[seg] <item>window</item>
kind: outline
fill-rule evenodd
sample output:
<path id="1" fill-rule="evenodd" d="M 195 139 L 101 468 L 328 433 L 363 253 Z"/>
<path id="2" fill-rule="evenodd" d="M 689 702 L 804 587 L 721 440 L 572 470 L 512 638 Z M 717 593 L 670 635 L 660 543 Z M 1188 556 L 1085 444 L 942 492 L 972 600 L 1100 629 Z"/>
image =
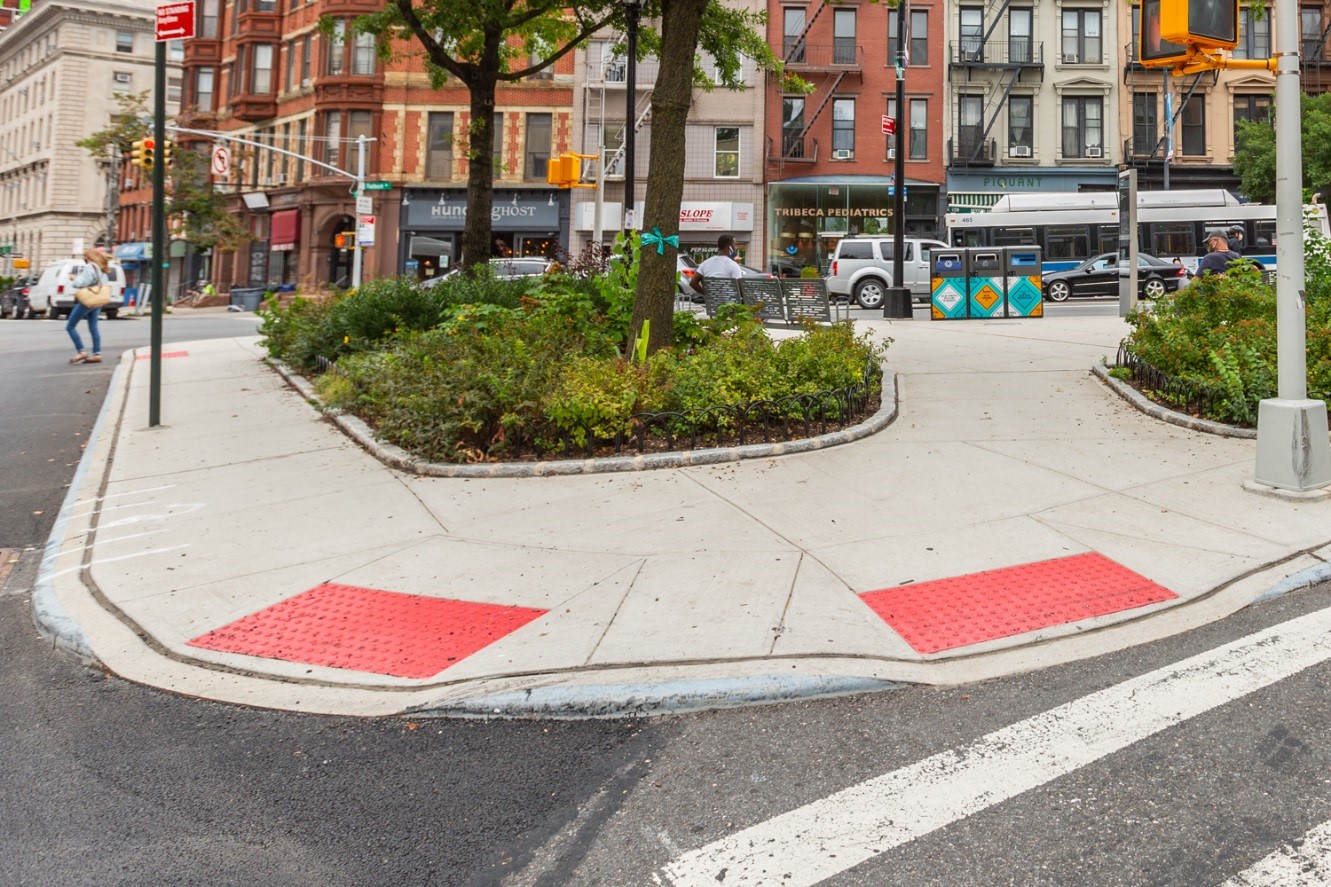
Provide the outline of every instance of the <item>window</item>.
<path id="1" fill-rule="evenodd" d="M 983 128 L 983 96 L 974 94 L 964 94 L 957 97 L 958 117 L 956 135 L 958 158 L 967 160 L 983 156 L 982 132 Z"/>
<path id="2" fill-rule="evenodd" d="M 306 34 L 303 38 L 302 44 L 301 65 L 301 86 L 308 85 L 310 78 L 312 54 L 312 34 Z"/>
<path id="3" fill-rule="evenodd" d="M 788 62 L 801 63 L 805 61 L 805 50 L 806 46 L 803 35 L 806 25 L 806 12 L 804 8 L 784 8 L 783 13 L 783 59 Z"/>
<path id="4" fill-rule="evenodd" d="M 182 88 L 182 78 L 178 77 L 170 77 L 167 81 L 166 101 L 169 103 L 174 103 L 178 105 L 181 100 Z"/>
<path id="5" fill-rule="evenodd" d="M 297 144 L 294 150 L 297 154 L 304 155 L 309 155 L 306 149 L 307 141 L 307 118 L 302 118 L 298 122 Z M 304 159 L 295 159 L 295 177 L 298 182 L 304 178 Z"/>
<path id="6" fill-rule="evenodd" d="M 325 163 L 335 166 L 339 165 L 341 142 L 341 112 L 337 111 L 325 112 L 324 129 L 323 133 L 324 143 L 323 159 Z"/>
<path id="7" fill-rule="evenodd" d="M 837 252 L 837 258 L 847 260 L 856 259 L 870 260 L 874 258 L 872 248 L 872 241 L 864 241 L 845 239 L 840 242 Z"/>
<path id="8" fill-rule="evenodd" d="M 452 178 L 453 152 L 453 114 L 449 112 L 433 112 L 428 115 L 427 129 L 426 166 L 426 177 L 430 179 L 440 179 L 447 180 Z"/>
<path id="9" fill-rule="evenodd" d="M 353 110 L 348 112 L 347 139 L 352 140 L 363 136 L 367 139 L 366 146 L 366 160 L 367 168 L 373 168 L 373 154 L 375 143 L 368 140 L 374 137 L 373 126 L 373 113 L 368 110 Z M 357 146 L 351 145 L 354 152 L 359 150 Z"/>
<path id="10" fill-rule="evenodd" d="M 296 47 L 295 39 L 287 42 L 284 52 L 285 56 L 285 72 L 283 86 L 284 91 L 290 92 L 295 86 L 295 69 Z"/>
<path id="11" fill-rule="evenodd" d="M 333 76 L 341 75 L 344 70 L 344 53 L 346 30 L 346 20 L 337 20 L 334 24 L 332 31 L 327 40 L 327 57 L 326 74 Z"/>
<path id="12" fill-rule="evenodd" d="M 133 32 L 118 30 L 115 33 L 115 51 L 118 53 L 133 53 L 134 49 L 134 36 Z"/>
<path id="13" fill-rule="evenodd" d="M 1271 10 L 1264 8 L 1260 10 L 1260 18 L 1252 6 L 1243 6 L 1240 11 L 1238 45 L 1231 51 L 1235 59 L 1268 59 L 1271 54 Z"/>
<path id="14" fill-rule="evenodd" d="M 856 28 L 856 9 L 835 9 L 834 14 L 833 63 L 843 65 L 852 65 L 857 63 Z"/>
<path id="15" fill-rule="evenodd" d="M 1150 223 L 1149 230 L 1150 253 L 1159 256 L 1171 255 L 1184 256 L 1196 255 L 1196 245 L 1194 241 L 1194 222 L 1169 222 L 1167 223 Z"/>
<path id="16" fill-rule="evenodd" d="M 1070 259 L 1083 260 L 1090 254 L 1088 250 L 1089 239 L 1086 225 L 1049 225 L 1045 232 L 1045 259 Z"/>
<path id="17" fill-rule="evenodd" d="M 251 54 L 252 62 L 250 92 L 257 95 L 271 94 L 273 90 L 273 66 L 274 46 L 270 44 L 257 44 L 252 47 Z"/>
<path id="18" fill-rule="evenodd" d="M 276 12 L 276 0 L 256 0 L 255 10 L 258 12 Z"/>
<path id="19" fill-rule="evenodd" d="M 112 92 L 117 94 L 130 92 L 132 84 L 132 72 L 113 72 Z"/>
<path id="20" fill-rule="evenodd" d="M 909 160 L 925 160 L 928 156 L 928 103 L 926 99 L 909 99 L 910 117 L 909 142 Z"/>
<path id="21" fill-rule="evenodd" d="M 1101 11 L 1088 9 L 1064 9 L 1062 15 L 1062 39 L 1061 43 L 1062 63 L 1067 64 L 1102 64 Z"/>
<path id="22" fill-rule="evenodd" d="M 1271 122 L 1271 97 L 1268 93 L 1260 95 L 1235 95 L 1234 100 L 1234 133 L 1237 145 L 1240 121 Z"/>
<path id="23" fill-rule="evenodd" d="M 545 181 L 547 177 L 548 165 L 551 154 L 552 128 L 552 113 L 528 113 L 526 117 L 525 168 L 525 177 L 530 180 Z"/>
<path id="24" fill-rule="evenodd" d="M 979 7 L 961 7 L 959 11 L 959 29 L 961 61 L 982 61 L 983 21 L 983 9 Z"/>
<path id="25" fill-rule="evenodd" d="M 994 246 L 1002 246 L 1036 245 L 1035 229 L 1027 227 L 1010 227 L 1006 228 L 994 228 L 992 236 Z"/>
<path id="26" fill-rule="evenodd" d="M 551 48 L 542 44 L 536 44 L 532 49 L 527 59 L 528 68 L 534 67 L 544 62 L 552 52 Z M 551 80 L 554 76 L 554 66 L 550 65 L 530 75 L 530 79 L 539 80 Z"/>
<path id="27" fill-rule="evenodd" d="M 1131 154 L 1135 156 L 1149 156 L 1153 154 L 1160 137 L 1157 116 L 1159 103 L 1155 92 L 1138 92 L 1133 94 L 1133 124 Z"/>
<path id="28" fill-rule="evenodd" d="M 1188 156 L 1204 156 L 1206 152 L 1205 125 L 1205 102 L 1195 97 L 1191 100 L 1187 101 L 1180 115 L 1181 145 L 1182 154 Z"/>
<path id="29" fill-rule="evenodd" d="M 1062 101 L 1062 153 L 1065 158 L 1078 158 L 1091 156 L 1090 151 L 1103 152 L 1103 98 L 1097 97 L 1065 96 Z"/>
<path id="30" fill-rule="evenodd" d="M 195 110 L 205 113 L 213 112 L 214 105 L 214 87 L 215 69 L 210 66 L 198 68 L 195 73 L 194 96 L 194 104 Z"/>
<path id="31" fill-rule="evenodd" d="M 783 100 L 782 135 L 782 156 L 788 158 L 804 158 L 803 132 L 804 128 L 805 101 L 803 97 L 785 96 Z"/>
<path id="32" fill-rule="evenodd" d="M 1033 61 L 1033 9 L 1014 7 L 1009 10 L 1008 27 L 1009 51 L 1009 61 L 1013 63 L 1029 63 Z"/>
<path id="33" fill-rule="evenodd" d="M 375 38 L 373 34 L 357 34 L 354 39 L 352 65 L 352 74 L 363 76 L 373 75 L 375 71 Z"/>
<path id="34" fill-rule="evenodd" d="M 1013 95 L 1008 100 L 1008 136 L 1009 156 L 1031 156 L 1033 152 L 1033 135 L 1032 130 L 1033 108 L 1034 97 Z"/>
<path id="35" fill-rule="evenodd" d="M 928 53 L 928 10 L 913 10 L 909 10 L 908 34 L 908 53 L 907 64 L 921 66 L 929 64 Z M 896 11 L 888 10 L 888 46 L 887 59 L 888 63 L 895 64 L 898 46 L 897 23 L 898 19 Z"/>
<path id="36" fill-rule="evenodd" d="M 220 0 L 202 0 L 200 8 L 199 37 L 205 39 L 216 39 L 220 33 L 218 28 L 220 9 Z"/>
<path id="37" fill-rule="evenodd" d="M 496 112 L 492 119 L 492 151 L 494 175 L 498 176 L 502 175 L 504 169 L 503 154 L 503 112 Z"/>
<path id="38" fill-rule="evenodd" d="M 836 158 L 840 152 L 845 152 L 845 159 L 853 158 L 855 145 L 855 98 L 840 98 L 833 100 L 832 141 L 833 158 Z"/>
<path id="39" fill-rule="evenodd" d="M 179 40 L 175 40 L 167 42 L 167 61 L 177 63 L 183 62 L 184 58 L 184 50 L 183 41 Z"/>
<path id="40" fill-rule="evenodd" d="M 714 172 L 715 177 L 736 178 L 740 175 L 740 127 L 720 126 L 715 128 L 715 149 Z"/>
<path id="41" fill-rule="evenodd" d="M 1324 58 L 1323 48 L 1324 40 L 1321 21 L 1322 15 L 1321 7 L 1300 7 L 1300 50 L 1304 60 L 1320 60 Z"/>

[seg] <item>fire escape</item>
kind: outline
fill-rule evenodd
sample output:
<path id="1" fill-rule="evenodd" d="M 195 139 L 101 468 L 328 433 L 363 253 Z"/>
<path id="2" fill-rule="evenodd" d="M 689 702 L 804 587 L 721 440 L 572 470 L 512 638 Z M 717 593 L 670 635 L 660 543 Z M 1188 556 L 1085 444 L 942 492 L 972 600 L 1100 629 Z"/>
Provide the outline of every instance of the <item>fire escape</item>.
<path id="1" fill-rule="evenodd" d="M 1172 110 L 1172 117 L 1158 128 L 1153 119 L 1146 123 L 1139 123 L 1134 117 L 1132 136 L 1124 140 L 1123 158 L 1126 165 L 1139 168 L 1162 165 L 1166 158 L 1168 146 L 1168 132 L 1176 126 L 1199 87 L 1214 86 L 1220 77 L 1218 71 L 1198 72 L 1185 80 L 1186 84 Z M 1127 61 L 1124 67 L 1123 81 L 1129 96 L 1142 92 L 1154 93 L 1164 82 L 1166 90 L 1178 79 L 1162 73 L 1161 69 L 1142 66 L 1138 58 L 1136 42 L 1125 47 L 1124 57 Z"/>
<path id="2" fill-rule="evenodd" d="M 784 42 L 783 62 L 787 71 L 810 81 L 820 81 L 813 93 L 804 98 L 817 103 L 811 114 L 806 111 L 796 120 L 784 120 L 779 139 L 768 136 L 768 162 L 777 165 L 777 178 L 784 176 L 786 163 L 811 164 L 818 162 L 819 144 L 810 134 L 821 115 L 837 95 L 841 84 L 849 77 L 862 77 L 863 51 L 854 38 L 846 39 L 834 37 L 830 44 L 810 43 L 808 38 L 814 25 L 825 10 L 837 4 L 826 2 L 815 2 L 808 7 L 813 12 L 806 20 L 803 30 L 797 35 L 787 35 Z M 850 160 L 850 156 L 840 157 L 834 152 L 833 159 Z"/>
<path id="3" fill-rule="evenodd" d="M 1042 82 L 1044 74 L 1043 43 L 1035 41 L 1032 31 L 1023 36 L 1011 35 L 1008 41 L 993 40 L 993 35 L 999 24 L 1008 21 L 1009 0 L 997 0 L 984 9 L 983 20 L 986 24 L 981 33 L 961 35 L 961 39 L 949 45 L 949 76 L 953 78 L 956 109 L 954 137 L 948 141 L 948 162 L 957 167 L 992 166 L 999 160 L 996 140 L 990 136 L 1015 87 L 1020 83 Z M 1031 145 L 1012 144 L 1010 155 L 1015 158 L 1031 158 Z M 968 92 L 966 84 L 976 83 L 980 93 Z"/>

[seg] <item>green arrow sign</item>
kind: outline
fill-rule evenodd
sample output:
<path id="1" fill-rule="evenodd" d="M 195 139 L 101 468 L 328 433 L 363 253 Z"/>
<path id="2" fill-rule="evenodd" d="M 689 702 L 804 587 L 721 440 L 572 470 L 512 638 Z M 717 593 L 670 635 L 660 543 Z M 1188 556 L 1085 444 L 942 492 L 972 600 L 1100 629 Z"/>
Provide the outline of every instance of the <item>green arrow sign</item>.
<path id="1" fill-rule="evenodd" d="M 386 191 L 392 189 L 392 185 L 390 182 L 378 181 L 368 181 L 364 183 L 363 188 L 366 191 Z"/>

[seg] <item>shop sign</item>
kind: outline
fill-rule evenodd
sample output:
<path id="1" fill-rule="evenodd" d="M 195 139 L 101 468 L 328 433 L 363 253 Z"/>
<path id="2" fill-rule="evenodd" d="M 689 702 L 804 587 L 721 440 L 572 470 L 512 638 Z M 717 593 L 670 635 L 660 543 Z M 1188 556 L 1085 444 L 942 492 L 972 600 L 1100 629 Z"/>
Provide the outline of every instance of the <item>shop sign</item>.
<path id="1" fill-rule="evenodd" d="M 559 228 L 559 203 L 551 199 L 551 192 L 509 195 L 497 191 L 494 195 L 491 210 L 491 225 L 494 230 L 555 230 Z M 465 198 L 448 197 L 437 192 L 421 194 L 412 190 L 406 200 L 406 225 L 410 228 L 441 228 L 460 231 L 465 225 L 467 207 Z"/>

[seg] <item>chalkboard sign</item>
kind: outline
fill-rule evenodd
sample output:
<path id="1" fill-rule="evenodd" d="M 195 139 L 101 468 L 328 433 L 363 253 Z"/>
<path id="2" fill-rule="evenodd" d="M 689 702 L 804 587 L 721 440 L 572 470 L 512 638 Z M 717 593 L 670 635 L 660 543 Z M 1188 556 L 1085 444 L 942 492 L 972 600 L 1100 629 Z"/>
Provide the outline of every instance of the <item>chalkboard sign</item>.
<path id="1" fill-rule="evenodd" d="M 267 283 L 268 256 L 269 258 L 268 241 L 264 240 L 250 243 L 249 278 L 248 282 L 250 286 L 263 286 Z"/>

